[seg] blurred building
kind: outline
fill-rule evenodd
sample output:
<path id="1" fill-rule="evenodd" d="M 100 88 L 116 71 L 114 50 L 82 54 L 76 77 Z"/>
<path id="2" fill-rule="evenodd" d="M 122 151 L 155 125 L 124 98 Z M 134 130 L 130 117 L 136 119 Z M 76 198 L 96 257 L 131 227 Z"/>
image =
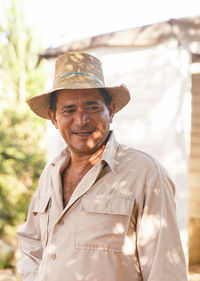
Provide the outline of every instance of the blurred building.
<path id="1" fill-rule="evenodd" d="M 76 41 L 56 48 L 48 49 L 41 55 L 40 59 L 45 58 L 49 59 L 49 80 L 47 88 L 51 88 L 52 84 L 55 59 L 66 51 L 83 51 L 95 55 L 102 61 L 106 84 L 118 84 L 125 83 L 131 91 L 132 99 L 128 106 L 118 113 L 112 126 L 116 133 L 118 141 L 147 152 L 160 160 L 170 173 L 176 184 L 176 196 L 178 221 L 185 252 L 189 254 L 189 260 L 190 264 L 200 263 L 200 69 L 199 65 L 200 59 L 200 16 L 169 21 L 97 36 Z M 49 124 L 49 158 L 53 157 L 65 145 Z M 188 244 L 188 232 L 189 234 L 189 247 Z"/>

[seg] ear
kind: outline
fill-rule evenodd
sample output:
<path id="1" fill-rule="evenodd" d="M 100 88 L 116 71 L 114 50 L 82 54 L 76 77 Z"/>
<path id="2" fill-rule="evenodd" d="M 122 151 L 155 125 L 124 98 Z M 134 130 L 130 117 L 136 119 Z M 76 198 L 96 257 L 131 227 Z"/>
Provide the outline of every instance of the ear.
<path id="1" fill-rule="evenodd" d="M 111 124 L 112 122 L 112 120 L 114 116 L 115 110 L 115 105 L 114 101 L 111 101 L 111 103 L 109 107 L 110 122 Z"/>
<path id="2" fill-rule="evenodd" d="M 49 109 L 48 110 L 48 115 L 52 123 L 55 127 L 57 129 L 58 129 L 58 125 L 56 117 L 56 113 L 52 111 Z"/>

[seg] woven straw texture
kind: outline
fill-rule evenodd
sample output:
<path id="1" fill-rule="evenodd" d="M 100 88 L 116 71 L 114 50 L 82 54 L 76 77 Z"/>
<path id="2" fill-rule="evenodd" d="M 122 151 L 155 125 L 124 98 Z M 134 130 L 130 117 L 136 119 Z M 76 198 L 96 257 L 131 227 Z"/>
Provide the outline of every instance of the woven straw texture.
<path id="1" fill-rule="evenodd" d="M 125 85 L 105 87 L 107 86 L 104 83 L 104 78 L 101 63 L 98 59 L 91 55 L 85 53 L 75 52 L 68 52 L 63 55 L 56 61 L 55 70 L 54 83 L 53 88 L 49 91 L 41 95 L 31 98 L 27 102 L 31 110 L 39 116 L 46 119 L 49 119 L 48 114 L 48 110 L 49 104 L 48 102 L 49 96 L 52 92 L 65 89 L 73 90 L 74 89 L 89 89 L 100 88 L 104 88 L 109 94 L 114 101 L 116 106 L 115 112 L 117 112 L 123 108 L 130 100 L 130 95 L 129 91 Z"/>

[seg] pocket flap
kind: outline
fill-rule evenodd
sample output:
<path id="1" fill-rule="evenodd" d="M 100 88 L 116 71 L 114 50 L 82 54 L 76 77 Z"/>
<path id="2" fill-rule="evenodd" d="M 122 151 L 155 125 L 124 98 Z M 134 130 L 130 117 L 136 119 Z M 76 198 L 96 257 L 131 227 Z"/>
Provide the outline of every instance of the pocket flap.
<path id="1" fill-rule="evenodd" d="M 81 207 L 84 211 L 89 212 L 101 213 L 114 214 L 123 215 L 127 215 L 131 214 L 134 205 L 134 201 L 135 200 L 122 197 L 113 197 L 106 199 L 83 197 L 82 200 Z"/>
<path id="2" fill-rule="evenodd" d="M 35 216 L 39 213 L 43 213 L 46 212 L 50 204 L 51 198 L 50 196 L 45 196 L 41 197 L 41 198 L 34 208 L 33 213 L 34 217 Z"/>

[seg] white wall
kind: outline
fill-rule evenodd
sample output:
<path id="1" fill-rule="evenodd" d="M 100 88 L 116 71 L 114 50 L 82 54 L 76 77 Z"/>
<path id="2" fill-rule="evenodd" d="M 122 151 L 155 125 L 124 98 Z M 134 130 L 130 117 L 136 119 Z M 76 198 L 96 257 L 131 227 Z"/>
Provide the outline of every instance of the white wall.
<path id="1" fill-rule="evenodd" d="M 149 153 L 161 161 L 167 169 L 174 180 L 177 188 L 176 195 L 178 221 L 185 250 L 187 253 L 188 195 L 188 184 L 189 168 L 188 163 L 190 143 L 190 118 L 191 114 L 190 93 L 190 76 L 189 72 L 190 56 L 186 49 L 181 48 L 175 40 L 172 40 L 155 47 L 142 49 L 138 49 L 131 47 L 101 48 L 84 51 L 96 56 L 102 61 L 106 84 L 113 85 L 125 83 L 131 91 L 132 98 L 130 103 L 120 112 L 116 114 L 114 122 L 112 126 L 116 133 L 118 141 Z M 50 144 L 51 158 L 56 148 L 54 137 L 54 143 Z"/>

